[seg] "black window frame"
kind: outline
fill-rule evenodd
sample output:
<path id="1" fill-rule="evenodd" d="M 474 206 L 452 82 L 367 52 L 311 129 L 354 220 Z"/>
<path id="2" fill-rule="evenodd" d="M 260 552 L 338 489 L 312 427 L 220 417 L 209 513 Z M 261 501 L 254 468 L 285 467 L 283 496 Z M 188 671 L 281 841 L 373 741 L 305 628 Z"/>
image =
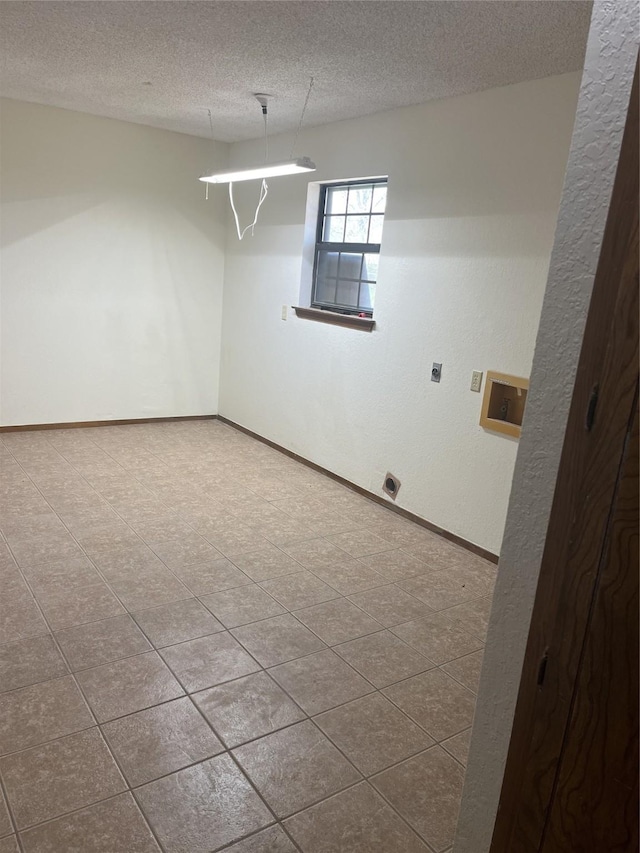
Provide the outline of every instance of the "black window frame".
<path id="1" fill-rule="evenodd" d="M 375 178 L 334 182 L 321 184 L 320 191 L 316 231 L 311 299 L 311 307 L 348 315 L 364 315 L 369 318 L 373 317 L 374 308 L 349 306 L 334 302 L 323 301 L 316 298 L 316 292 L 318 281 L 318 271 L 319 257 L 322 252 L 333 251 L 340 253 L 359 254 L 363 256 L 367 254 L 380 254 L 381 243 L 364 243 L 323 241 L 324 226 L 325 226 L 327 195 L 330 190 L 341 189 L 348 189 L 354 186 L 387 186 L 389 180 L 385 177 Z M 360 276 L 358 295 L 363 281 Z M 371 221 L 371 209 L 367 215 Z M 386 203 L 385 210 L 382 216 L 386 216 Z"/>

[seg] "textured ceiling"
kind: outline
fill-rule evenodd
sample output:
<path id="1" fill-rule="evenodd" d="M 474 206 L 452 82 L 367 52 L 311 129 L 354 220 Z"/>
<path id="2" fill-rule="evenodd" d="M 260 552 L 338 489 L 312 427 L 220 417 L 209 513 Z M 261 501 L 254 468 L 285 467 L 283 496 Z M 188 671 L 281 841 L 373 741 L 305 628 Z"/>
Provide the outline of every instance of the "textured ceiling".
<path id="1" fill-rule="evenodd" d="M 4 96 L 77 110 L 203 136 L 210 136 L 207 108 L 212 109 L 214 138 L 227 142 L 257 137 L 263 132 L 260 110 L 250 93 L 260 91 L 274 94 L 269 109 L 270 133 L 289 131 L 296 127 L 311 74 L 316 80 L 304 124 L 314 125 L 578 69 L 582 64 L 592 3 L 579 0 L 518 0 L 451 2 L 362 0 L 336 0 L 220 2 L 157 2 L 81 0 L 35 2 L 6 0 L 0 3 L 1 92 Z"/>

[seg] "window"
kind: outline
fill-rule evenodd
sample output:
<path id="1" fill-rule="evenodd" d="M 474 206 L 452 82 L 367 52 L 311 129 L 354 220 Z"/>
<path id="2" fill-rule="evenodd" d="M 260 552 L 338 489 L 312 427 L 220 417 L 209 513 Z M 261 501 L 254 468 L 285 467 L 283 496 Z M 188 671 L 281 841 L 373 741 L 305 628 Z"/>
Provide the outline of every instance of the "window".
<path id="1" fill-rule="evenodd" d="M 312 307 L 348 314 L 363 314 L 369 317 L 373 314 L 375 291 L 378 274 L 378 265 L 387 193 L 387 179 L 379 179 L 321 186 L 312 291 Z"/>

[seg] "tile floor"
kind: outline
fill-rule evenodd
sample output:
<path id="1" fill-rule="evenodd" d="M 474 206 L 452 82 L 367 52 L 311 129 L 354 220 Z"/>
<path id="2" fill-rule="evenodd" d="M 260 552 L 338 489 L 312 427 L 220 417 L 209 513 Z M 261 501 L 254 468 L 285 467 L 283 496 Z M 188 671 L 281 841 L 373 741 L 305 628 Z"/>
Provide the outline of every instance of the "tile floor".
<path id="1" fill-rule="evenodd" d="M 202 421 L 3 434 L 0 450 L 0 853 L 212 853 L 221 849 L 235 853 L 444 853 L 452 845 L 496 567 L 218 421 Z"/>

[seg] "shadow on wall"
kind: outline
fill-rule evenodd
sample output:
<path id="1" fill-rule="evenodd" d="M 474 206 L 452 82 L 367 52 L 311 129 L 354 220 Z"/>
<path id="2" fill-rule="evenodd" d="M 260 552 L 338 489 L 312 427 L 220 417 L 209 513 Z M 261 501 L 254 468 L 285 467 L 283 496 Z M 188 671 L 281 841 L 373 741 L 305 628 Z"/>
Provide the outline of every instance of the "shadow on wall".
<path id="1" fill-rule="evenodd" d="M 206 234 L 204 220 L 221 216 L 225 199 L 212 197 L 207 203 L 198 176 L 209 167 L 223 167 L 227 164 L 228 146 L 175 133 L 75 112 L 3 99 L 0 103 L 1 133 L 0 174 L 2 194 L 1 242 L 5 246 L 106 204 L 121 204 L 125 199 L 132 204 L 160 205 L 191 221 L 193 225 Z"/>

